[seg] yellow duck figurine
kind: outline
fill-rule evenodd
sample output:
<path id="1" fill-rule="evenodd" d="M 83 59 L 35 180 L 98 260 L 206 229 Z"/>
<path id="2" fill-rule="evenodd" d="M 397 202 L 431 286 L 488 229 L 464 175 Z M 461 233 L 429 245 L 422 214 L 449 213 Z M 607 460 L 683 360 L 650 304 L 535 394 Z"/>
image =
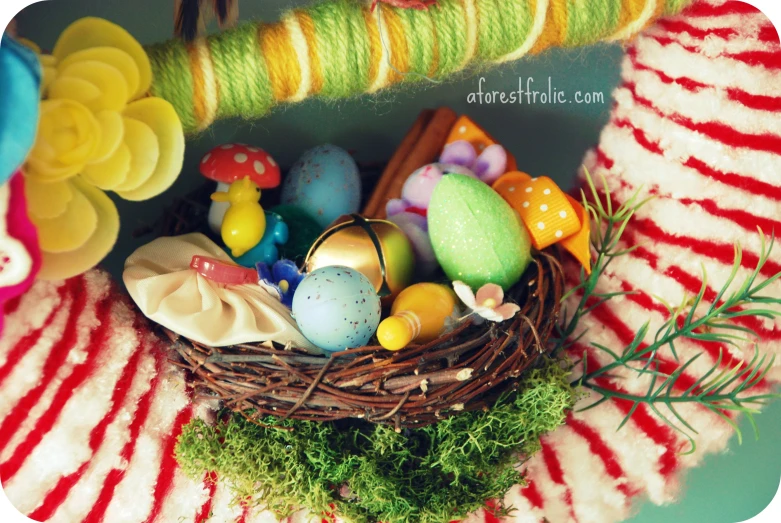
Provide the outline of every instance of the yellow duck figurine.
<path id="1" fill-rule="evenodd" d="M 211 199 L 216 202 L 229 202 L 230 206 L 225 215 L 221 225 L 221 236 L 224 243 L 230 250 L 234 258 L 240 257 L 259 243 L 264 235 L 266 224 L 265 212 L 259 203 L 261 193 L 259 188 L 248 176 L 232 183 L 226 192 L 219 191 L 212 194 Z"/>
<path id="2" fill-rule="evenodd" d="M 409 287 L 401 292 L 394 302 L 391 311 L 391 315 L 380 323 L 377 333 L 378 340 L 385 349 L 395 351 L 402 349 L 414 341 L 418 343 L 426 343 L 436 339 L 451 328 L 459 313 L 459 301 L 453 290 L 444 285 L 432 283 L 419 283 Z"/>

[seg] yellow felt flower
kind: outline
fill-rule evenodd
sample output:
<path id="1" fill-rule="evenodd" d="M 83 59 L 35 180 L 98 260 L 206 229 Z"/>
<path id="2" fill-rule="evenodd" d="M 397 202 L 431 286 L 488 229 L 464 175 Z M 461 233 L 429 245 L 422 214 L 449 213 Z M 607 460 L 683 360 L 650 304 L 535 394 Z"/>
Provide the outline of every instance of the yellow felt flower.
<path id="1" fill-rule="evenodd" d="M 43 74 L 39 131 L 24 168 L 28 206 L 31 220 L 38 229 L 44 264 L 38 277 L 46 279 L 64 279 L 84 272 L 99 263 L 113 247 L 118 235 L 119 221 L 116 207 L 103 191 L 113 190 L 122 198 L 138 201 L 157 196 L 171 186 L 181 170 L 184 156 L 184 138 L 181 122 L 172 106 L 162 99 L 146 96 L 152 81 L 151 64 L 141 45 L 121 27 L 99 18 L 84 18 L 74 23 L 61 34 L 51 55 L 40 55 Z"/>

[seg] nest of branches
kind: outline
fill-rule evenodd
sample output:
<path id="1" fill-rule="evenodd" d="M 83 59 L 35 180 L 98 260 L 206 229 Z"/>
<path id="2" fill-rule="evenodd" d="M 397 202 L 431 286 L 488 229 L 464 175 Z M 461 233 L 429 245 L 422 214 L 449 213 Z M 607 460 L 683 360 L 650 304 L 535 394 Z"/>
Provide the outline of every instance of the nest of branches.
<path id="1" fill-rule="evenodd" d="M 256 422 L 267 416 L 324 422 L 352 418 L 394 426 L 397 430 L 426 426 L 458 413 L 490 407 L 501 394 L 517 387 L 522 376 L 549 347 L 548 341 L 557 324 L 565 282 L 556 247 L 537 252 L 522 279 L 506 293 L 506 299 L 520 305 L 520 311 L 515 317 L 500 324 L 467 320 L 455 330 L 428 344 L 411 346 L 397 352 L 387 351 L 377 344 L 319 356 L 296 347 L 265 343 L 218 347 L 205 346 L 160 327 L 171 342 L 172 361 L 187 370 L 198 394 L 221 401 L 223 406 Z M 207 185 L 172 203 L 154 231 L 166 236 L 197 232 L 212 236 L 207 225 L 209 195 L 214 187 Z M 376 174 L 369 173 L 363 185 L 371 187 Z"/>

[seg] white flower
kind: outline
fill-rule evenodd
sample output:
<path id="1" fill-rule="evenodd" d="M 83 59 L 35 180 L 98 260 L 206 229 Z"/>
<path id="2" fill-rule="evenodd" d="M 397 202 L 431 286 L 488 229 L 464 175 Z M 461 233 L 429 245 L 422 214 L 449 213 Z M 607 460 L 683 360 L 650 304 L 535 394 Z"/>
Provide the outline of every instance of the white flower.
<path id="1" fill-rule="evenodd" d="M 501 287 L 495 284 L 487 284 L 481 287 L 475 295 L 469 286 L 460 281 L 453 281 L 453 287 L 456 293 L 463 303 L 476 314 L 489 321 L 500 322 L 507 320 L 513 317 L 520 309 L 518 305 L 510 303 L 503 304 L 504 297 L 504 293 Z"/>

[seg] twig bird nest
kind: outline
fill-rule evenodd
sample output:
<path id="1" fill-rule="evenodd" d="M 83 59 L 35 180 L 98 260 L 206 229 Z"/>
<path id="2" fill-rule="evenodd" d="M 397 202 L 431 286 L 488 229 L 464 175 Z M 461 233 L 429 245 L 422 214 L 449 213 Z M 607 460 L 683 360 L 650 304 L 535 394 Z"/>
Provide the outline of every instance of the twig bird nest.
<path id="1" fill-rule="evenodd" d="M 245 344 L 220 348 L 205 346 L 165 330 L 172 343 L 174 361 L 189 371 L 197 392 L 220 400 L 225 407 L 257 420 L 271 414 L 278 417 L 317 421 L 330 421 L 347 418 L 362 418 L 371 422 L 391 425 L 398 429 L 424 426 L 460 412 L 488 407 L 499 394 L 516 386 L 523 373 L 545 351 L 559 316 L 560 300 L 564 290 L 564 277 L 556 249 L 537 252 L 522 280 L 507 292 L 508 299 L 521 305 L 518 314 L 506 322 L 476 324 L 468 320 L 455 330 L 428 344 L 409 347 L 397 352 L 388 351 L 377 345 L 360 347 L 324 356 L 313 355 L 302 349 L 264 344 Z M 209 188 L 204 188 L 172 204 L 163 221 L 163 233 L 167 235 L 206 230 L 207 198 Z"/>

